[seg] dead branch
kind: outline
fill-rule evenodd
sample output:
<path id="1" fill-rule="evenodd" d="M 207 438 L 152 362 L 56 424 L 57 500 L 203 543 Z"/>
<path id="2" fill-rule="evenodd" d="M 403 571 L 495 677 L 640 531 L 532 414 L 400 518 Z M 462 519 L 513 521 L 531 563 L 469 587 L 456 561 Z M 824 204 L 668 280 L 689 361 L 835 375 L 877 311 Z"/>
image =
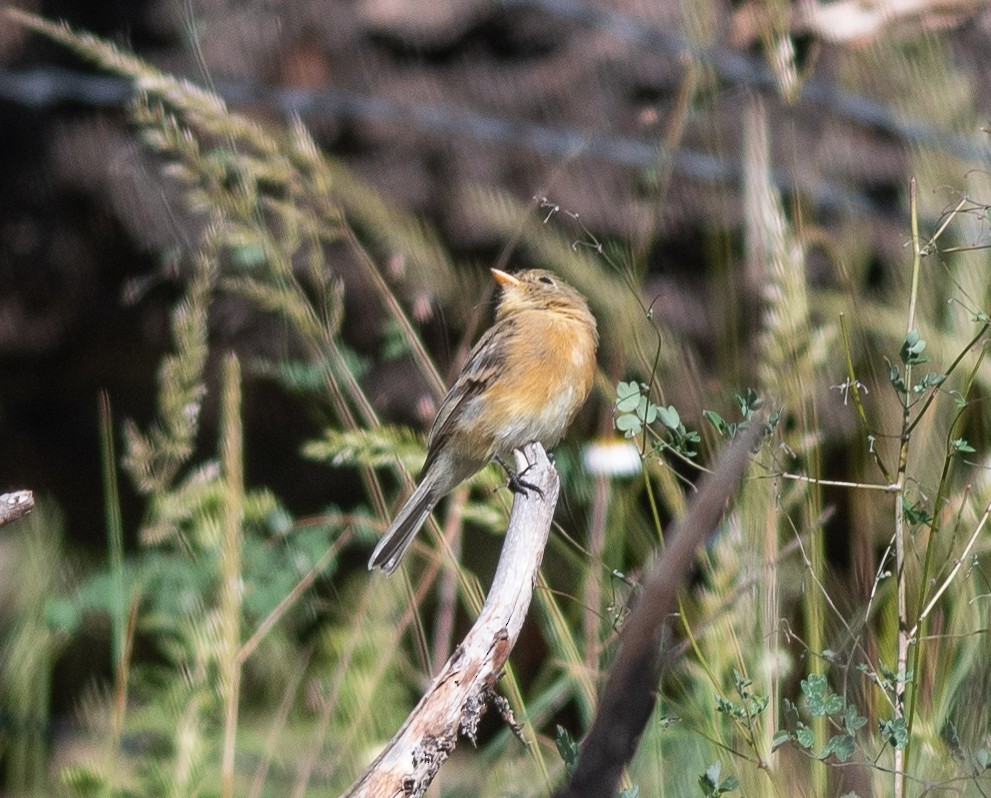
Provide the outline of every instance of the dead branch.
<path id="1" fill-rule="evenodd" d="M 24 490 L 0 495 L 0 527 L 30 513 L 34 509 L 35 503 L 32 491 Z"/>
<path id="2" fill-rule="evenodd" d="M 429 689 L 395 736 L 345 796 L 349 798 L 395 798 L 399 796 L 422 796 L 457 742 L 459 732 L 473 741 L 478 723 L 491 700 L 503 713 L 509 707 L 495 694 L 495 685 L 518 637 L 527 612 L 550 529 L 559 492 L 559 476 L 539 443 L 525 446 L 525 454 L 515 453 L 518 470 L 526 469 L 526 480 L 540 488 L 542 496 L 532 491 L 515 496 L 504 545 L 490 591 L 475 624 L 430 685 Z"/>
<path id="3" fill-rule="evenodd" d="M 723 451 L 715 468 L 690 501 L 687 511 L 668 538 L 668 544 L 644 584 L 643 592 L 627 619 L 621 634 L 619 651 L 610 671 L 596 716 L 581 746 L 578 762 L 568 784 L 555 794 L 555 798 L 607 798 L 614 794 L 623 769 L 635 752 L 641 735 L 656 702 L 658 682 L 665 660 L 664 633 L 675 609 L 677 592 L 687 577 L 698 547 L 715 529 L 746 470 L 751 450 L 759 439 L 762 424 L 753 424 L 748 431 Z"/>

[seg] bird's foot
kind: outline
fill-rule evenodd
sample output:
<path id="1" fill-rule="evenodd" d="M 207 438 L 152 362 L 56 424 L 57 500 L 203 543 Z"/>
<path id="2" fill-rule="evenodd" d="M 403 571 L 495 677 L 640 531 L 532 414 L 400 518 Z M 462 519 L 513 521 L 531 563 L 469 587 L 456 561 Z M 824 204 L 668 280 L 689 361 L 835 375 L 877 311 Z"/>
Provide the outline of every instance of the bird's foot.
<path id="1" fill-rule="evenodd" d="M 519 472 L 512 470 L 507 464 L 501 456 L 497 455 L 494 458 L 507 474 L 509 489 L 514 493 L 526 495 L 529 490 L 535 491 L 542 499 L 544 496 L 543 491 L 536 485 L 523 479 L 523 476 L 533 467 L 531 465 Z"/>

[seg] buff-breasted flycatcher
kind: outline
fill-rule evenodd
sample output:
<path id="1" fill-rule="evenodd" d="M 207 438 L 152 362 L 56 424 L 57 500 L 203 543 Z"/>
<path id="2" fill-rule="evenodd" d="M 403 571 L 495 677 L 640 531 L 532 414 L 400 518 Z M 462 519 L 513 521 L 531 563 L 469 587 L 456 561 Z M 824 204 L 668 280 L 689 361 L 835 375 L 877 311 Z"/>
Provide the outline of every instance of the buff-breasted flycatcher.
<path id="1" fill-rule="evenodd" d="M 413 539 L 440 498 L 495 459 L 501 462 L 515 449 L 536 441 L 548 449 L 558 442 L 588 396 L 593 381 L 598 340 L 597 326 L 584 296 L 547 270 L 528 270 L 512 275 L 496 269 L 491 270 L 502 291 L 494 323 L 478 341 L 454 384 L 442 402 L 428 436 L 428 451 L 418 485 L 374 550 L 368 568 L 380 568 L 388 574 L 395 570 Z"/>

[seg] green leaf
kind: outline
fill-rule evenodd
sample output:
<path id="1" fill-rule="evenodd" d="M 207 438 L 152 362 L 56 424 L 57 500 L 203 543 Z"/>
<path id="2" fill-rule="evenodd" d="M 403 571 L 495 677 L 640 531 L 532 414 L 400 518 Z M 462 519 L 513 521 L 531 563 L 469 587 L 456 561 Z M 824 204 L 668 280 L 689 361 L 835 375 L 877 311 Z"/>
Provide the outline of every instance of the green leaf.
<path id="1" fill-rule="evenodd" d="M 842 711 L 844 706 L 844 702 L 842 697 L 835 693 L 831 693 L 827 696 L 824 709 L 827 716 L 832 716 Z"/>
<path id="2" fill-rule="evenodd" d="M 753 388 L 746 388 L 743 394 L 737 394 L 735 398 L 740 410 L 740 414 L 743 419 L 748 420 L 752 417 L 753 413 L 761 407 L 763 403 Z"/>
<path id="3" fill-rule="evenodd" d="M 911 330 L 907 334 L 900 351 L 900 355 L 902 360 L 905 365 L 914 365 L 925 362 L 927 359 L 922 354 L 926 347 L 926 342 L 920 338 L 919 333 L 915 330 Z"/>
<path id="4" fill-rule="evenodd" d="M 898 367 L 893 365 L 885 357 L 885 359 L 888 364 L 888 376 L 890 382 L 897 392 L 904 395 L 908 390 L 903 377 Z"/>
<path id="5" fill-rule="evenodd" d="M 566 729 L 559 725 L 556 728 L 555 744 L 560 755 L 565 765 L 566 772 L 570 775 L 573 771 L 577 763 L 579 750 L 577 744 Z"/>
<path id="6" fill-rule="evenodd" d="M 671 406 L 658 408 L 658 416 L 663 426 L 671 430 L 678 430 L 681 425 L 680 415 L 674 406 Z"/>
<path id="7" fill-rule="evenodd" d="M 908 735 L 906 722 L 905 718 L 895 718 L 893 719 L 879 722 L 879 728 L 882 735 L 892 746 L 898 749 L 904 749 L 908 741 Z"/>
<path id="8" fill-rule="evenodd" d="M 909 684 L 913 681 L 914 675 L 914 671 L 908 671 L 907 674 L 903 672 L 895 672 L 884 664 L 882 663 L 878 666 L 882 674 L 889 682 Z"/>
<path id="9" fill-rule="evenodd" d="M 826 697 L 829 692 L 829 686 L 826 681 L 826 677 L 819 673 L 810 673 L 808 679 L 803 679 L 801 684 L 802 688 L 802 693 L 805 697 L 805 702 L 809 709 L 809 713 L 815 718 L 822 718 L 826 713 Z"/>
<path id="10" fill-rule="evenodd" d="M 947 378 L 947 374 L 937 373 L 933 372 L 925 375 L 913 388 L 913 393 L 921 393 L 926 390 L 941 385 Z"/>
<path id="11" fill-rule="evenodd" d="M 703 416 L 716 430 L 722 437 L 730 437 L 731 433 L 729 426 L 719 414 L 714 411 L 707 410 L 703 410 Z"/>
<path id="12" fill-rule="evenodd" d="M 721 696 L 717 695 L 715 698 L 717 711 L 732 717 L 742 717 L 743 713 L 741 709 L 739 709 L 737 705 Z"/>
<path id="13" fill-rule="evenodd" d="M 821 674 L 810 674 L 808 679 L 801 681 L 801 688 L 806 700 L 810 714 L 814 717 L 822 717 L 835 714 L 841 711 L 843 707 L 843 701 L 840 696 L 829 691 L 826 677 Z"/>
<path id="14" fill-rule="evenodd" d="M 785 719 L 788 725 L 795 726 L 799 720 L 799 714 L 798 709 L 794 703 L 787 698 L 783 698 L 783 708 Z"/>
<path id="15" fill-rule="evenodd" d="M 977 450 L 969 444 L 964 438 L 959 438 L 952 441 L 951 446 L 952 451 L 954 454 L 973 453 Z"/>
<path id="16" fill-rule="evenodd" d="M 822 758 L 834 755 L 841 761 L 845 761 L 849 759 L 855 751 L 855 741 L 853 736 L 848 734 L 832 736 L 824 747 L 821 754 Z"/>
<path id="17" fill-rule="evenodd" d="M 717 798 L 719 794 L 719 779 L 721 771 L 721 761 L 717 761 L 711 764 L 699 778 L 699 785 L 705 798 Z"/>
<path id="18" fill-rule="evenodd" d="M 798 743 L 805 749 L 812 749 L 814 742 L 814 737 L 813 730 L 803 723 L 799 722 L 796 725 L 796 730 L 795 737 Z"/>
<path id="19" fill-rule="evenodd" d="M 924 504 L 921 500 L 909 505 L 907 498 L 902 496 L 902 504 L 906 519 L 913 525 L 931 525 L 933 518 Z"/>
<path id="20" fill-rule="evenodd" d="M 643 428 L 642 422 L 634 414 L 624 414 L 626 415 L 617 416 L 614 422 L 617 430 L 624 433 L 625 437 L 633 437 L 639 435 Z"/>
<path id="21" fill-rule="evenodd" d="M 856 707 L 848 704 L 843 724 L 846 731 L 850 734 L 854 734 L 868 722 L 867 718 L 860 715 Z"/>
<path id="22" fill-rule="evenodd" d="M 635 411 L 639 406 L 642 393 L 640 384 L 635 382 L 619 382 L 616 390 L 617 396 L 615 406 L 616 411 L 620 413 L 629 413 Z"/>
<path id="23" fill-rule="evenodd" d="M 774 752 L 783 745 L 795 739 L 795 735 L 786 730 L 778 730 L 772 738 L 772 747 L 771 751 Z"/>

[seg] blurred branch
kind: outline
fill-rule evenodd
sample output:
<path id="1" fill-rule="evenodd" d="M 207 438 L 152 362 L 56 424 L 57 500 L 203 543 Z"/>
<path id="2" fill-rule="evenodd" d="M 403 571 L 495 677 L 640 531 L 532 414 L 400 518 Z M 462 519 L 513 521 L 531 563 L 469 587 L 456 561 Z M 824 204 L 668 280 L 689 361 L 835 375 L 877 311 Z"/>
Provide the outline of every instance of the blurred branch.
<path id="1" fill-rule="evenodd" d="M 286 89 L 214 80 L 211 88 L 228 103 L 268 108 L 286 114 L 310 118 L 332 117 L 371 123 L 407 126 L 443 137 L 460 136 L 494 144 L 521 147 L 558 160 L 580 156 L 640 169 L 654 168 L 658 160 L 658 142 L 573 128 L 557 128 L 482 114 L 463 107 L 404 103 L 340 89 Z M 124 108 L 135 88 L 132 81 L 52 67 L 32 70 L 0 72 L 0 98 L 42 109 L 64 101 L 77 101 L 101 107 Z M 802 99 L 815 101 L 862 125 L 879 127 L 913 144 L 940 149 L 967 160 L 981 160 L 986 152 L 977 142 L 936 131 L 919 122 L 895 122 L 886 108 L 866 98 L 844 93 L 811 80 L 805 84 Z M 771 177 L 779 190 L 804 193 L 820 209 L 890 216 L 890 211 L 866 194 L 826 180 L 800 185 L 779 169 Z M 703 183 L 736 185 L 742 179 L 737 161 L 683 148 L 668 153 L 671 169 L 682 177 Z M 846 109 L 844 114 L 834 104 Z"/>
<path id="2" fill-rule="evenodd" d="M 34 508 L 35 504 L 33 492 L 28 490 L 24 490 L 4 494 L 0 494 L 0 527 L 30 513 Z"/>
<path id="3" fill-rule="evenodd" d="M 456 108 L 412 106 L 341 90 L 268 89 L 244 84 L 217 82 L 214 89 L 229 102 L 264 102 L 289 114 L 330 113 L 373 121 L 407 122 L 446 135 L 459 132 L 484 140 L 518 144 L 560 156 L 574 153 L 577 135 L 580 146 L 606 147 L 606 159 L 626 163 L 631 156 L 641 165 L 656 165 L 656 143 L 598 135 L 590 142 L 587 133 L 556 130 L 512 120 L 502 120 Z M 509 13 L 515 8 L 537 9 L 560 20 L 603 31 L 648 50 L 668 54 L 677 62 L 694 61 L 710 66 L 728 84 L 775 93 L 778 85 L 774 73 L 761 58 L 748 56 L 725 47 L 700 47 L 680 33 L 651 26 L 628 14 L 574 0 L 504 0 L 502 5 Z M 876 127 L 913 145 L 936 148 L 966 160 L 983 159 L 986 150 L 971 139 L 935 129 L 919 120 L 899 118 L 888 106 L 869 97 L 844 90 L 831 81 L 814 79 L 804 81 L 799 99 L 819 105 L 836 116 L 869 127 Z M 0 96 L 29 105 L 50 104 L 57 99 L 74 99 L 101 105 L 122 105 L 121 90 L 106 78 L 79 80 L 84 76 L 66 70 L 47 69 L 0 73 Z M 961 0 L 958 10 L 963 17 L 980 9 L 980 3 Z M 708 156 L 691 153 L 704 174 Z M 837 2 L 815 10 L 817 14 L 836 13 Z"/>
<path id="4" fill-rule="evenodd" d="M 491 588 L 475 624 L 435 678 L 426 693 L 395 736 L 346 795 L 350 798 L 379 798 L 423 795 L 456 744 L 459 731 L 474 742 L 478 722 L 492 701 L 510 724 L 514 724 L 507 702 L 495 694 L 495 685 L 517 640 L 528 610 L 557 502 L 559 487 L 558 475 L 540 444 L 529 444 L 523 454 L 516 452 L 517 467 L 542 491 L 542 497 L 532 492 L 515 496 L 506 537 Z"/>
<path id="5" fill-rule="evenodd" d="M 667 53 L 679 61 L 695 60 L 712 67 L 721 78 L 731 84 L 776 93 L 778 83 L 773 71 L 759 58 L 747 56 L 724 47 L 700 47 L 679 33 L 659 29 L 645 24 L 636 18 L 604 7 L 596 7 L 577 0 L 504 0 L 504 5 L 536 8 L 562 19 L 610 32 L 618 38 L 633 42 L 651 50 Z M 934 147 L 967 160 L 984 159 L 984 148 L 965 138 L 945 133 L 916 120 L 898 118 L 887 106 L 868 97 L 843 90 L 831 81 L 811 79 L 804 82 L 799 99 L 817 104 L 839 117 L 869 127 L 876 127 L 905 141 L 919 146 Z"/>
<path id="6" fill-rule="evenodd" d="M 697 549 L 715 529 L 747 468 L 751 451 L 759 439 L 764 424 L 756 423 L 724 449 L 713 472 L 707 476 L 690 502 L 687 511 L 668 539 L 669 543 L 644 583 L 644 587 L 622 630 L 618 655 L 610 670 L 596 717 L 582 744 L 579 759 L 568 785 L 555 794 L 555 798 L 602 798 L 613 795 L 624 767 L 630 761 L 656 702 L 659 678 L 667 657 L 664 637 L 676 604 L 678 590 L 686 579 Z"/>

